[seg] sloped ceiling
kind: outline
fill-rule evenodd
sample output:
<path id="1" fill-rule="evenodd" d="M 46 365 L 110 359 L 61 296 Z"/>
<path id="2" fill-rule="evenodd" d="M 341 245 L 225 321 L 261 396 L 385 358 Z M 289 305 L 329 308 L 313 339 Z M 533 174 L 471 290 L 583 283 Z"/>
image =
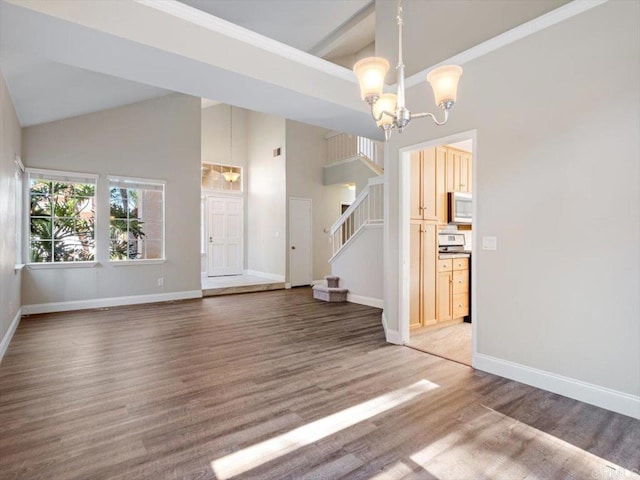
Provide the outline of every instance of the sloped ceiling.
<path id="1" fill-rule="evenodd" d="M 379 138 L 379 134 L 358 94 L 357 85 L 351 71 L 304 53 L 300 49 L 315 50 L 329 39 L 349 38 L 348 26 L 371 3 L 366 0 L 195 0 L 157 2 L 153 0 L 56 1 L 0 0 L 0 63 L 21 121 L 24 126 L 109 108 L 173 92 L 195 95 L 324 127 Z M 405 0 L 406 62 L 409 73 L 422 69 L 563 4 L 567 0 L 485 0 L 481 1 Z M 396 48 L 395 1 L 376 0 L 376 52 L 394 61 Z M 330 46 L 343 54 L 349 53 L 348 45 Z M 215 13 L 241 26 L 211 16 L 210 12 Z M 298 48 L 274 41 L 265 35 L 277 38 Z M 246 28 L 264 33 L 259 35 Z"/>

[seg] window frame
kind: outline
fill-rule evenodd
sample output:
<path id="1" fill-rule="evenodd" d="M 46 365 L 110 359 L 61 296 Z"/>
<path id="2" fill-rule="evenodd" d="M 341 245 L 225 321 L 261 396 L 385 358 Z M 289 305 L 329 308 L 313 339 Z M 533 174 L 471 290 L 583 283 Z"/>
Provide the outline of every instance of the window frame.
<path id="1" fill-rule="evenodd" d="M 25 196 L 24 192 L 25 176 L 25 167 L 21 159 L 20 155 L 15 155 L 14 164 L 14 193 L 15 235 L 15 261 L 14 270 L 21 270 L 25 267 L 23 251 L 24 239 L 24 200 Z"/>
<path id="2" fill-rule="evenodd" d="M 111 259 L 111 238 L 108 234 L 107 251 L 108 263 L 113 266 L 125 266 L 157 264 L 161 264 L 166 263 L 166 180 L 134 177 L 110 174 L 107 177 L 107 187 L 108 195 L 107 210 L 109 213 L 109 230 L 111 226 L 111 217 L 110 213 L 111 209 L 111 194 L 112 182 L 117 182 L 125 184 L 123 185 L 131 184 L 131 189 L 139 188 L 143 190 L 145 185 L 161 187 L 162 195 L 162 231 L 161 235 L 162 247 L 162 254 L 161 258 L 153 259 Z"/>
<path id="3" fill-rule="evenodd" d="M 30 167 L 25 167 L 22 177 L 23 194 L 22 211 L 23 222 L 22 229 L 22 250 L 21 254 L 26 266 L 31 269 L 74 268 L 91 268 L 97 265 L 98 244 L 97 237 L 99 218 L 98 212 L 99 208 L 98 202 L 99 196 L 99 174 L 83 172 L 77 172 Z M 54 181 L 81 184 L 92 184 L 94 188 L 93 200 L 95 209 L 93 213 L 93 260 L 35 262 L 31 261 L 31 211 L 30 207 L 31 197 L 31 179 L 37 177 L 47 179 L 51 177 L 68 177 L 68 180 L 49 180 Z"/>

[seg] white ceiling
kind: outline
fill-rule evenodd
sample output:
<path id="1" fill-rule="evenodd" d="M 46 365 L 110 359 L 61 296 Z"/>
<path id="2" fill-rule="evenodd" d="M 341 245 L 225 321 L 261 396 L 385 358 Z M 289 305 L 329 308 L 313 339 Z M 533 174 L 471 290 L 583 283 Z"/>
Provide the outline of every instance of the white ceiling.
<path id="1" fill-rule="evenodd" d="M 0 65 L 9 89 L 20 124 L 24 127 L 103 110 L 157 97 L 171 93 L 166 90 L 54 62 L 35 56 L 0 49 Z"/>
<path id="2" fill-rule="evenodd" d="M 26 126 L 127 104 L 165 94 L 172 91 L 203 97 L 324 127 L 374 137 L 379 135 L 359 97 L 355 80 L 349 71 L 210 16 L 205 10 L 298 48 L 327 56 L 352 54 L 367 43 L 373 27 L 394 37 L 394 1 L 377 0 L 374 14 L 370 0 L 193 0 L 154 2 L 148 0 L 91 2 L 84 0 L 54 2 L 15 0 L 0 0 L 0 63 L 22 125 Z M 410 0 L 414 13 L 404 16 L 410 35 L 440 35 L 429 43 L 429 55 L 419 55 L 421 61 L 407 66 L 409 70 L 427 67 L 445 55 L 459 52 L 561 4 L 567 0 L 492 0 L 457 2 L 438 0 Z M 431 5 L 437 5 L 435 27 L 425 28 L 413 20 Z M 424 45 L 411 43 L 406 48 L 419 54 Z M 442 22 L 441 18 L 451 18 L 446 11 L 458 13 L 455 22 Z M 383 47 L 393 50 L 396 46 L 390 42 Z M 386 14 L 381 26 L 380 13 Z"/>
<path id="3" fill-rule="evenodd" d="M 303 51 L 309 52 L 339 29 L 361 10 L 372 4 L 374 0 L 183 0 L 178 0 L 183 3 Z M 375 31 L 371 31 L 369 43 L 374 39 Z"/>

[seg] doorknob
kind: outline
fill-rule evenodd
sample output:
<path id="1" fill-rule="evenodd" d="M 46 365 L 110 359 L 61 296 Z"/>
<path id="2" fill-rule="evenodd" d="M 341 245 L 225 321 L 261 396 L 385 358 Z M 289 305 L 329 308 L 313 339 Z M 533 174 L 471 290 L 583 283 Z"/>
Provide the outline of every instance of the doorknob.
<path id="1" fill-rule="evenodd" d="M 212 243 L 212 238 L 210 235 L 209 239 L 209 243 Z"/>
<path id="2" fill-rule="evenodd" d="M 297 248 L 295 246 L 291 246 L 291 249 L 294 250 Z"/>

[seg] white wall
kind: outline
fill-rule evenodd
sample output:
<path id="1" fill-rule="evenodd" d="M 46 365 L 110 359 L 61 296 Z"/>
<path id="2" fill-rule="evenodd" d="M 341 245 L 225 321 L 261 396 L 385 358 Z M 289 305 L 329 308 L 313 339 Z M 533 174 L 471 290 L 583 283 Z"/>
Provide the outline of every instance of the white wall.
<path id="1" fill-rule="evenodd" d="M 287 154 L 286 173 L 287 197 L 312 198 L 313 248 L 313 280 L 321 280 L 332 272 L 328 261 L 332 254 L 332 246 L 328 231 L 341 214 L 341 206 L 342 202 L 350 204 L 355 198 L 354 192 L 343 186 L 332 185 L 328 186 L 323 185 L 323 169 L 327 156 L 327 142 L 325 137 L 327 130 L 287 119 L 286 124 L 286 150 Z M 287 253 L 289 246 L 288 242 L 289 236 L 287 231 Z M 289 259 L 287 254 L 287 265 Z"/>
<path id="2" fill-rule="evenodd" d="M 15 156 L 21 154 L 21 132 L 16 113 L 3 76 L 0 70 L 0 230 L 1 234 L 0 239 L 0 360 L 2 357 L 19 319 L 18 315 L 21 303 L 21 272 L 13 270 L 16 263 L 16 244 L 15 166 L 14 162 Z"/>
<path id="3" fill-rule="evenodd" d="M 329 185 L 355 183 L 355 196 L 359 195 L 368 184 L 370 178 L 378 177 L 378 174 L 376 173 L 359 159 L 354 159 L 348 162 L 332 164 L 323 169 L 323 183 Z"/>
<path id="4" fill-rule="evenodd" d="M 608 409 L 618 400 L 637 409 L 640 390 L 640 200 L 639 188 L 640 128 L 640 53 L 638 46 L 640 7 L 639 2 L 609 2 L 464 65 L 458 101 L 447 127 L 436 127 L 420 119 L 409 126 L 403 135 L 394 134 L 386 161 L 388 222 L 385 237 L 385 314 L 391 328 L 399 328 L 399 161 L 398 148 L 477 128 L 477 150 L 474 154 L 476 217 L 473 233 L 498 237 L 498 251 L 475 250 L 477 342 L 478 354 L 529 368 L 583 382 L 579 386 L 610 399 Z M 408 91 L 408 106 L 415 110 L 433 109 L 422 85 Z"/>
<path id="5" fill-rule="evenodd" d="M 201 122 L 200 98 L 175 94 L 122 107 L 23 129 L 23 162 L 30 167 L 94 173 L 100 175 L 97 192 L 99 199 L 96 217 L 96 259 L 100 264 L 94 268 L 71 268 L 36 270 L 26 269 L 23 275 L 23 304 L 28 305 L 100 299 L 127 296 L 200 291 L 200 146 Z M 157 265 L 113 266 L 108 259 L 108 223 L 104 221 L 109 215 L 107 178 L 109 174 L 166 180 L 166 239 L 165 243 L 166 263 Z M 164 286 L 157 286 L 159 277 L 164 277 Z"/>
<path id="6" fill-rule="evenodd" d="M 257 272 L 280 276 L 284 280 L 286 269 L 286 160 L 285 122 L 283 118 L 257 112 L 248 112 L 248 163 L 247 214 L 248 219 L 247 238 L 247 269 Z M 277 148 L 281 148 L 281 155 L 275 158 L 272 151 Z"/>
<path id="7" fill-rule="evenodd" d="M 383 230 L 382 225 L 371 225 L 365 227 L 354 237 L 345 246 L 334 260 L 332 266 L 332 274 L 340 277 L 340 286 L 349 289 L 349 296 L 357 298 L 349 298 L 349 300 L 378 307 L 382 307 L 383 291 L 383 261 L 382 257 L 383 245 Z"/>

